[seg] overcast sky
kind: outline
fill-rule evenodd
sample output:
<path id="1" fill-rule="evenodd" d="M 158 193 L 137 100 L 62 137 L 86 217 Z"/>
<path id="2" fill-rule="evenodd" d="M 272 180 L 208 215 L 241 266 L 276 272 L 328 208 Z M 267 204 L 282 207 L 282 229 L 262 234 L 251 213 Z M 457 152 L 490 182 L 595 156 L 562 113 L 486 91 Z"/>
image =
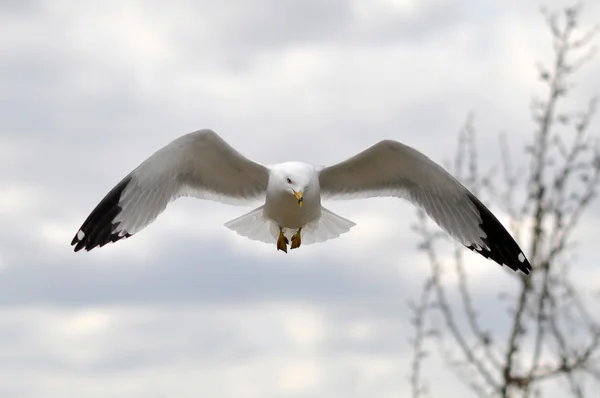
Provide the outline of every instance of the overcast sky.
<path id="1" fill-rule="evenodd" d="M 408 203 L 389 199 L 326 203 L 328 208 L 358 224 L 350 233 L 325 244 L 305 246 L 286 255 L 269 245 L 239 237 L 222 225 L 250 209 L 183 198 L 170 206 L 156 222 L 134 237 L 91 252 L 73 253 L 69 243 L 84 219 L 111 187 L 155 150 L 184 133 L 210 127 L 250 159 L 266 164 L 295 159 L 322 165 L 338 162 L 385 137 L 403 141 L 442 163 L 453 156 L 458 131 L 469 112 L 475 112 L 479 146 L 484 166 L 498 162 L 497 133 L 507 132 L 517 162 L 524 156 L 523 147 L 534 129 L 528 111 L 531 95 L 543 95 L 535 66 L 537 60 L 551 60 L 551 42 L 538 6 L 564 6 L 562 1 L 388 0 L 280 1 L 72 1 L 0 0 L 0 354 L 0 396 L 4 398 L 189 397 L 403 397 L 409 393 L 411 315 L 406 302 L 416 295 L 428 269 L 424 256 L 416 250 L 418 239 L 410 229 L 416 213 Z M 508 271 L 465 250 L 486 325 L 499 333 L 505 330 L 495 314 L 505 311 L 491 286 L 508 287 L 515 282 Z M 579 231 L 580 261 L 590 266 L 599 252 L 595 243 L 600 206 L 593 206 Z M 570 103 L 576 107 L 600 91 L 599 61 L 582 71 Z M 434 359 L 427 375 L 439 397 L 465 390 L 451 375 L 439 372 Z M 583 24 L 599 23 L 600 2 L 589 2 Z"/>

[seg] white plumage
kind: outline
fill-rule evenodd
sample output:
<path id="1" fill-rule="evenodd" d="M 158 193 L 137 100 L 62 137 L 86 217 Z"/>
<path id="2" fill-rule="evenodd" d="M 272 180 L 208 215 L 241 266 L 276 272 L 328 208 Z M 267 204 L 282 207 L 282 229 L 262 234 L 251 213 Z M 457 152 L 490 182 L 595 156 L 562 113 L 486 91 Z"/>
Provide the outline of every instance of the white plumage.
<path id="1" fill-rule="evenodd" d="M 385 140 L 338 164 L 322 168 L 299 162 L 290 162 L 269 166 L 263 166 L 244 157 L 211 130 L 200 130 L 178 138 L 156 152 L 143 162 L 112 189 L 91 213 L 74 237 L 72 243 L 76 251 L 83 249 L 89 250 L 130 236 L 142 230 L 164 211 L 169 202 L 183 196 L 191 196 L 233 204 L 243 204 L 250 200 L 264 200 L 264 205 L 224 224 L 242 236 L 268 243 L 277 242 L 277 247 L 287 252 L 288 237 L 292 239 L 292 248 L 335 238 L 351 229 L 354 223 L 322 207 L 321 199 L 389 196 L 403 198 L 422 208 L 440 227 L 465 246 L 502 265 L 528 273 L 531 267 L 516 242 L 487 208 L 461 184 L 440 166 L 415 149 L 395 141 Z"/>

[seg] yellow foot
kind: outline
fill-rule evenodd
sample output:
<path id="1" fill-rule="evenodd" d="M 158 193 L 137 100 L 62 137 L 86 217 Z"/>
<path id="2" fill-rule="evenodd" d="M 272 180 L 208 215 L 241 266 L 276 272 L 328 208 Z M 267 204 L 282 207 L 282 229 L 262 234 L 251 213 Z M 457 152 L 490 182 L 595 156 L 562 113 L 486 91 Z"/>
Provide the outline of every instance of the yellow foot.
<path id="1" fill-rule="evenodd" d="M 277 242 L 277 250 L 281 250 L 287 253 L 287 246 L 289 242 L 288 238 L 284 235 L 282 230 L 280 227 L 280 233 Z"/>
<path id="2" fill-rule="evenodd" d="M 291 241 L 291 249 L 299 248 L 301 244 L 301 228 L 292 236 Z"/>

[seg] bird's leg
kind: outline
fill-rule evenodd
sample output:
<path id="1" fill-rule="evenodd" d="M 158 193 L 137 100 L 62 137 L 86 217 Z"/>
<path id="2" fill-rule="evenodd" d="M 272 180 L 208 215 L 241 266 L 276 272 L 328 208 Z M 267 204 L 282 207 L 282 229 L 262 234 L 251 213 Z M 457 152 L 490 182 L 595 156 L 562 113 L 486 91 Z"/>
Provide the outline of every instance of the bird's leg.
<path id="1" fill-rule="evenodd" d="M 299 228 L 297 232 L 292 236 L 291 241 L 291 249 L 294 249 L 300 247 L 301 243 L 301 229 L 303 228 Z"/>
<path id="2" fill-rule="evenodd" d="M 280 231 L 279 236 L 277 242 L 277 250 L 281 250 L 287 253 L 287 246 L 289 242 L 288 238 L 283 234 L 283 230 L 280 226 Z"/>

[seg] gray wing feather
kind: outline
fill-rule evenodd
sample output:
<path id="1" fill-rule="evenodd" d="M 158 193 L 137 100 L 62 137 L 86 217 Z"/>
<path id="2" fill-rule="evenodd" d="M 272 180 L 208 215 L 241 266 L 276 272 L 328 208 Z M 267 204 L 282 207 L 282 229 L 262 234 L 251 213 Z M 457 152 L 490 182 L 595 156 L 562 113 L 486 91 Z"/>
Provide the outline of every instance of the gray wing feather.
<path id="1" fill-rule="evenodd" d="M 422 209 L 444 230 L 460 243 L 501 264 L 528 273 L 530 266 L 517 244 L 495 217 L 474 195 L 443 168 L 420 152 L 404 144 L 390 140 L 384 140 L 348 159 L 332 166 L 322 168 L 318 177 L 323 198 L 347 198 L 388 196 L 406 199 Z"/>
<path id="2" fill-rule="evenodd" d="M 415 149 L 395 141 L 385 140 L 347 160 L 321 170 L 319 179 L 323 198 L 343 198 L 389 196 L 403 198 L 420 207 L 445 230 L 463 244 L 476 243 L 483 246 L 478 225 L 481 219 L 474 205 L 467 197 L 467 189 L 440 166 Z M 457 221 L 457 213 L 462 215 L 465 221 Z"/>
<path id="3" fill-rule="evenodd" d="M 76 251 L 83 249 L 90 250 L 95 247 L 130 236 L 146 227 L 162 213 L 170 202 L 182 196 L 191 196 L 233 204 L 241 204 L 254 199 L 259 199 L 265 195 L 269 172 L 267 168 L 244 157 L 211 130 L 200 130 L 182 136 L 160 149 L 143 162 L 110 191 L 88 217 L 72 241 Z"/>

